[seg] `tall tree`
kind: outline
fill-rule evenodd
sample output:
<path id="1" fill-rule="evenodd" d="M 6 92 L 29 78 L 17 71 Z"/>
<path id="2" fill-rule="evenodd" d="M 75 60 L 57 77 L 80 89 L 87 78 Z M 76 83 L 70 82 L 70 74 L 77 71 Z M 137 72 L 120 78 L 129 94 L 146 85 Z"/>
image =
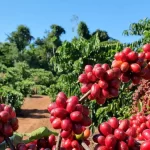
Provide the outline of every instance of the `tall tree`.
<path id="1" fill-rule="evenodd" d="M 11 43 L 15 43 L 19 51 L 22 51 L 26 46 L 30 44 L 31 40 L 35 38 L 31 35 L 30 30 L 27 26 L 21 25 L 20 24 L 17 28 L 17 30 L 12 32 L 8 35 L 7 40 Z"/>
<path id="2" fill-rule="evenodd" d="M 134 48 L 138 49 L 139 48 L 144 44 L 150 41 L 150 19 L 148 18 L 143 19 L 140 20 L 136 23 L 134 23 L 130 24 L 129 28 L 128 30 L 124 30 L 123 33 L 124 35 L 129 36 L 135 36 L 140 38 L 138 40 L 133 42 L 131 46 Z"/>
<path id="3" fill-rule="evenodd" d="M 82 38 L 89 39 L 90 37 L 90 33 L 88 28 L 86 24 L 87 23 L 85 23 L 81 21 L 78 25 L 78 29 L 77 30 L 79 37 L 84 37 Z"/>
<path id="4" fill-rule="evenodd" d="M 38 37 L 35 41 L 35 43 L 34 41 L 35 45 L 40 46 L 44 45 L 44 40 L 43 39 Z"/>
<path id="5" fill-rule="evenodd" d="M 30 43 L 30 51 L 25 51 L 25 55 L 24 59 L 26 59 L 26 60 L 30 65 L 31 66 L 35 68 L 38 68 L 38 65 L 41 68 L 47 69 L 51 68 L 52 69 L 51 65 L 50 67 L 49 64 L 50 58 L 55 55 L 55 53 L 58 47 L 62 45 L 62 43 L 61 38 L 60 38 L 62 34 L 65 34 L 65 32 L 64 28 L 58 25 L 54 24 L 50 26 L 50 28 L 51 30 L 46 31 L 46 35 L 42 38 L 37 38 L 34 42 L 34 46 L 33 44 L 32 48 Z"/>
<path id="6" fill-rule="evenodd" d="M 92 36 L 98 35 L 97 36 L 101 42 L 106 41 L 110 38 L 107 32 L 102 30 L 97 29 L 96 31 L 92 33 Z"/>
<path id="7" fill-rule="evenodd" d="M 140 36 L 144 35 L 145 30 L 146 31 L 150 31 L 150 19 L 146 18 L 144 19 L 139 20 L 137 23 L 134 23 L 130 24 L 129 29 L 128 30 L 124 30 L 123 34 L 126 35 L 131 35 Z"/>
<path id="8" fill-rule="evenodd" d="M 60 37 L 61 35 L 66 33 L 66 31 L 64 30 L 65 29 L 60 26 L 55 24 L 52 24 L 51 27 L 50 27 L 52 31 L 51 32 L 52 37 L 53 36 Z"/>
<path id="9" fill-rule="evenodd" d="M 61 35 L 66 33 L 66 31 L 61 26 L 54 24 L 50 26 L 51 30 L 52 31 L 48 31 L 47 35 L 44 39 L 45 44 L 44 45 L 45 49 L 46 49 L 49 56 L 55 55 L 56 49 L 63 44 L 62 43 L 62 42 L 60 38 Z"/>

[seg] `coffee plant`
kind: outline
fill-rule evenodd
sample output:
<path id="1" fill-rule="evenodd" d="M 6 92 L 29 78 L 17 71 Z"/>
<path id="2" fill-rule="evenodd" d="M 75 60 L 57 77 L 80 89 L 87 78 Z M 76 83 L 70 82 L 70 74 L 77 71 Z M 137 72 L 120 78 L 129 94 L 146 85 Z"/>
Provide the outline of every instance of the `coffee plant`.
<path id="1" fill-rule="evenodd" d="M 96 103 L 103 105 L 108 101 L 113 98 L 119 96 L 119 91 L 121 82 L 125 83 L 129 83 L 131 81 L 132 84 L 136 85 L 140 83 L 142 79 L 150 80 L 150 70 L 148 66 L 150 58 L 149 56 L 150 50 L 150 44 L 143 45 L 143 52 L 139 53 L 135 52 L 131 48 L 127 47 L 122 51 L 115 54 L 115 59 L 112 63 L 111 67 L 107 64 L 86 65 L 83 73 L 79 75 L 78 80 L 82 85 L 80 89 L 81 93 L 86 94 L 79 100 L 77 96 L 72 96 L 69 98 L 62 92 L 58 93 L 57 97 L 55 102 L 49 105 L 48 109 L 51 115 L 50 120 L 51 124 L 54 129 L 61 129 L 59 137 L 60 137 L 57 142 L 56 149 L 57 150 L 62 146 L 62 148 L 71 149 L 75 148 L 81 150 L 84 146 L 80 148 L 78 141 L 76 141 L 76 145 L 72 144 L 74 141 L 74 136 L 80 135 L 84 131 L 82 126 L 89 126 L 92 122 L 87 118 L 84 123 L 84 118 L 83 114 L 86 112 L 83 108 L 85 107 L 78 103 L 87 98 L 91 101 L 96 100 Z M 149 119 L 148 115 L 147 117 L 142 113 L 140 113 L 135 116 L 132 116 L 132 120 L 125 119 L 120 121 L 114 117 L 110 119 L 106 122 L 101 123 L 98 127 L 100 134 L 95 136 L 93 140 L 97 143 L 95 150 L 101 149 L 108 150 L 117 150 L 124 149 L 128 150 L 129 148 L 134 149 L 148 150 L 150 147 L 149 141 L 147 141 L 150 135 L 149 125 L 148 121 Z M 141 139 L 147 142 L 139 143 L 135 140 L 141 140 Z M 61 138 L 63 138 L 64 143 L 61 146 Z M 102 107 L 99 113 L 101 113 L 105 107 Z M 138 138 L 140 132 L 141 134 L 141 138 Z M 109 109 L 113 109 L 110 105 Z M 136 131 L 137 126 L 139 130 Z M 83 138 L 82 141 L 84 143 Z"/>
<path id="2" fill-rule="evenodd" d="M 8 104 L 11 104 L 16 110 L 21 108 L 20 107 L 22 106 L 24 98 L 33 94 L 36 94 L 49 95 L 49 89 L 50 85 L 54 82 L 53 74 L 49 71 L 46 71 L 42 69 L 30 69 L 28 65 L 24 62 L 15 64 L 15 67 L 6 67 L 6 66 L 1 64 L 0 67 L 0 86 L 1 102 Z"/>

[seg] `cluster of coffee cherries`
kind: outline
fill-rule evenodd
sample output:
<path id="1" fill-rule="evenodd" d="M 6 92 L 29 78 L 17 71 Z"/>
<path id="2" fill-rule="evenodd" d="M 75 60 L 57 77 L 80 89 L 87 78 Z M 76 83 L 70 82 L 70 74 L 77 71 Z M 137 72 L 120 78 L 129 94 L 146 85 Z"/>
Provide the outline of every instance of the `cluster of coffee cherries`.
<path id="1" fill-rule="evenodd" d="M 17 130 L 19 126 L 18 125 L 18 119 L 16 118 L 16 114 L 14 110 L 11 106 L 3 104 L 0 104 L 0 143 L 2 143 L 3 142 L 5 138 L 10 137 L 14 134 L 12 133 Z"/>
<path id="2" fill-rule="evenodd" d="M 80 74 L 79 78 L 78 76 L 78 81 L 83 84 L 82 85 L 80 89 L 81 93 L 84 94 L 88 92 L 90 89 L 90 95 L 87 97 L 91 100 L 97 99 L 96 100 L 98 104 L 104 104 L 107 98 L 117 97 L 119 93 L 118 93 L 120 85 L 120 80 L 118 79 L 120 75 L 120 69 L 118 68 L 113 68 L 111 69 L 108 64 L 96 64 L 94 67 L 90 65 L 86 65 L 84 69 L 84 73 Z"/>
<path id="3" fill-rule="evenodd" d="M 136 115 L 132 115 L 129 119 L 119 120 L 117 118 L 113 117 L 111 118 L 106 122 L 101 123 L 98 128 L 100 133 L 93 136 L 93 141 L 98 144 L 95 146 L 95 150 L 103 149 L 104 150 L 128 150 L 149 150 L 150 148 L 150 143 L 149 138 L 150 140 L 150 115 L 146 116 L 142 113 L 137 113 Z M 139 141 L 144 141 L 141 143 L 139 143 Z"/>
<path id="4" fill-rule="evenodd" d="M 135 146 L 135 140 L 132 136 L 128 135 L 129 121 L 127 119 L 119 121 L 117 118 L 113 117 L 106 122 L 101 123 L 98 128 L 100 133 L 93 136 L 93 138 L 94 142 L 98 143 L 95 148 L 95 150 L 98 150 L 103 148 L 105 150 L 121 150 L 121 148 L 125 150 L 128 150 L 128 146 L 129 147 L 131 148 Z"/>
<path id="5" fill-rule="evenodd" d="M 126 83 L 130 81 L 135 85 L 140 83 L 141 79 L 144 79 L 149 80 L 150 78 L 150 44 L 145 44 L 142 48 L 143 52 L 138 53 L 138 52 L 133 51 L 132 49 L 128 47 L 124 48 L 121 52 L 117 52 L 114 57 L 111 67 L 107 64 L 97 64 L 94 66 L 90 65 L 86 65 L 83 73 L 79 75 L 78 80 L 82 85 L 80 89 L 81 93 L 84 94 L 90 91 L 90 95 L 87 97 L 91 100 L 96 100 L 98 104 L 104 104 L 106 100 L 106 99 L 110 98 L 117 97 L 119 93 L 120 83 L 122 82 Z"/>
<path id="6" fill-rule="evenodd" d="M 17 150 L 55 150 L 56 144 L 56 139 L 54 135 L 53 134 L 47 137 L 42 138 L 37 140 L 35 140 L 27 144 L 23 143 L 21 143 L 17 144 L 16 149 Z"/>
<path id="7" fill-rule="evenodd" d="M 81 104 L 79 104 L 79 98 L 76 96 L 72 96 L 68 98 L 67 97 L 64 92 L 59 92 L 56 98 L 56 102 L 52 103 L 48 106 L 48 110 L 50 114 L 50 121 L 54 129 L 61 129 L 60 135 L 62 138 L 62 147 L 65 148 L 71 149 L 72 148 L 80 147 L 81 149 L 79 142 L 75 137 L 77 137 L 84 133 L 85 127 L 86 127 L 90 126 L 92 122 L 89 116 L 89 109 Z"/>
<path id="8" fill-rule="evenodd" d="M 112 63 L 112 67 L 115 68 L 120 68 L 121 72 L 120 80 L 123 82 L 129 82 L 130 80 L 135 84 L 139 84 L 141 78 L 148 80 L 150 79 L 150 62 L 149 64 L 150 58 L 150 44 L 145 44 L 142 48 L 142 52 L 138 53 L 134 51 L 130 48 L 128 47 L 124 48 L 121 52 L 116 53 L 114 57 L 114 61 Z"/>

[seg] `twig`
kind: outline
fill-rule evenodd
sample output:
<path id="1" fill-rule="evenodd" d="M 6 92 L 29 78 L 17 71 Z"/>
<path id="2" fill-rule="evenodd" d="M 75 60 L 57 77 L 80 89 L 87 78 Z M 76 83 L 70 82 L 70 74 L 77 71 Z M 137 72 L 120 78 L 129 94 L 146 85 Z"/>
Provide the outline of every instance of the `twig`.
<path id="1" fill-rule="evenodd" d="M 14 146 L 9 138 L 10 137 L 5 137 L 5 140 L 7 144 L 10 148 L 11 150 L 15 150 L 15 147 Z"/>
<path id="2" fill-rule="evenodd" d="M 62 138 L 61 138 L 60 134 L 62 130 L 61 130 L 58 136 L 56 145 L 56 149 L 54 150 L 60 150 L 61 142 Z"/>
<path id="3" fill-rule="evenodd" d="M 90 95 L 91 91 L 90 89 L 89 91 L 82 96 L 79 101 L 81 102 L 82 101 Z"/>
<path id="4" fill-rule="evenodd" d="M 82 146 L 85 150 L 90 150 L 90 149 L 84 141 L 83 140 L 81 144 Z"/>

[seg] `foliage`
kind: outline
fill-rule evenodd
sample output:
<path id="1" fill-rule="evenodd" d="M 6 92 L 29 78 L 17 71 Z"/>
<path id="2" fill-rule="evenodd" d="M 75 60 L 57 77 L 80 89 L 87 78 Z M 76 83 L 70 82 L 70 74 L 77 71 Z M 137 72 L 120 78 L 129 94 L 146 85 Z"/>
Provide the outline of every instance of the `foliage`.
<path id="1" fill-rule="evenodd" d="M 8 66 L 13 66 L 13 65 L 18 57 L 18 50 L 15 44 L 9 43 L 0 43 L 0 63 Z"/>
<path id="2" fill-rule="evenodd" d="M 128 35 L 134 35 L 143 36 L 143 34 L 145 31 L 149 31 L 150 29 L 150 19 L 146 18 L 144 19 L 142 19 L 137 22 L 139 23 L 134 23 L 130 24 L 129 29 L 128 30 L 124 30 L 123 34 Z"/>
<path id="3" fill-rule="evenodd" d="M 49 63 L 48 54 L 45 47 L 41 46 L 38 47 L 30 46 L 30 50 L 28 50 L 24 51 L 23 55 L 21 57 L 22 61 L 26 61 L 28 65 L 32 68 L 38 68 L 49 69 Z"/>
<path id="4" fill-rule="evenodd" d="M 114 116 L 120 119 L 124 119 L 129 117 L 131 115 L 132 97 L 133 91 L 128 89 L 128 85 L 122 84 L 122 85 L 119 92 L 119 96 L 116 98 L 111 99 L 107 100 L 105 104 L 103 105 L 99 105 L 94 101 L 90 102 L 89 107 L 91 111 L 91 117 L 94 124 L 94 126 L 96 126 L 101 123 L 109 119 L 109 118 Z"/>
<path id="5" fill-rule="evenodd" d="M 56 94 L 61 91 L 65 92 L 69 96 L 73 95 L 77 95 L 80 96 L 79 85 L 77 82 L 78 75 L 80 74 L 86 64 L 90 64 L 92 65 L 98 62 L 101 63 L 106 63 L 111 64 L 112 61 L 115 53 L 121 50 L 125 45 L 122 44 L 117 41 L 109 41 L 101 42 L 97 36 L 96 40 L 87 40 L 82 38 L 78 39 L 74 39 L 71 43 L 69 42 L 64 42 L 62 46 L 58 48 L 56 52 L 56 56 L 52 57 L 51 62 L 54 67 L 54 71 L 56 72 L 58 77 L 57 82 L 50 87 L 50 93 L 53 98 L 55 98 Z M 115 116 L 122 119 L 125 118 L 129 117 L 131 115 L 130 111 L 132 103 L 132 95 L 133 91 L 130 91 L 126 90 L 127 86 L 123 85 L 120 91 L 119 97 L 108 101 L 103 107 L 96 104 L 94 101 L 90 102 L 86 101 L 85 104 L 86 105 L 90 107 L 92 120 L 94 123 L 94 125 L 99 125 L 97 124 L 106 120 L 111 116 Z"/>
<path id="6" fill-rule="evenodd" d="M 44 85 L 36 85 L 36 84 L 32 86 L 32 94 L 46 95 L 50 95 L 50 91 L 49 93 L 50 90 L 48 89 L 50 88 Z"/>
<path id="7" fill-rule="evenodd" d="M 52 73 L 53 72 L 47 71 L 46 71 L 43 69 L 30 69 L 30 79 L 29 77 L 30 80 L 35 82 L 35 84 L 49 86 L 53 83 L 54 77 Z"/>
<path id="8" fill-rule="evenodd" d="M 121 43 L 117 42 L 100 42 L 98 38 L 95 39 L 97 40 L 87 40 L 82 38 L 69 42 L 65 41 L 62 45 L 62 46 L 58 48 L 56 52 L 56 56 L 53 56 L 50 61 L 51 65 L 54 66 L 54 70 L 56 73 L 57 79 L 54 81 L 56 81 L 54 85 L 50 87 L 51 95 L 55 99 L 54 94 L 56 97 L 57 92 L 60 91 L 64 91 L 68 96 L 75 95 L 79 95 L 80 91 L 79 90 L 79 85 L 77 82 L 78 75 L 81 73 L 85 65 L 88 64 L 95 65 L 97 62 L 102 63 L 108 63 L 110 64 L 113 59 L 114 54 L 118 51 L 121 50 L 122 46 Z"/>
<path id="9" fill-rule="evenodd" d="M 44 45 L 44 40 L 38 37 L 35 41 L 36 42 L 34 42 L 36 46 L 40 46 Z"/>
<path id="10" fill-rule="evenodd" d="M 62 36 L 61 35 L 61 34 L 65 34 L 67 32 L 64 30 L 65 29 L 60 26 L 55 24 L 54 24 L 52 25 L 51 26 L 51 30 L 52 28 L 51 35 L 58 37 Z"/>
<path id="11" fill-rule="evenodd" d="M 148 43 L 150 40 L 150 19 L 148 18 L 143 19 L 140 20 L 136 23 L 131 23 L 128 30 L 124 30 L 123 34 L 127 36 L 135 36 L 139 37 L 139 40 L 135 41 L 132 43 L 132 48 L 133 46 L 136 50 L 137 49 L 143 45 L 144 44 Z"/>
<path id="12" fill-rule="evenodd" d="M 28 64 L 24 62 L 17 62 L 19 63 L 15 63 L 14 67 L 18 69 L 19 70 L 21 75 L 22 75 L 22 78 L 26 78 L 25 79 L 29 77 L 30 74 L 29 69 L 30 69 Z"/>
<path id="13" fill-rule="evenodd" d="M 30 44 L 30 43 L 33 38 L 33 37 L 30 32 L 30 30 L 27 26 L 21 25 L 19 26 L 18 26 L 16 31 L 11 32 L 9 36 L 8 34 L 7 40 L 11 43 L 15 43 L 16 44 L 19 51 L 22 51 L 26 46 Z"/>
<path id="14" fill-rule="evenodd" d="M 40 139 L 44 137 L 47 137 L 52 134 L 54 135 L 58 135 L 59 134 L 55 132 L 50 130 L 46 127 L 41 127 L 35 130 L 30 133 L 26 133 L 23 135 L 29 138 L 26 140 L 24 140 L 24 143 L 28 143 L 35 140 Z"/>
<path id="15" fill-rule="evenodd" d="M 84 39 L 89 39 L 90 37 L 89 29 L 88 28 L 86 24 L 86 23 L 81 21 L 78 25 L 78 29 L 77 30 L 79 37 L 86 38 Z"/>
<path id="16" fill-rule="evenodd" d="M 101 42 L 106 41 L 109 39 L 109 36 L 107 32 L 105 31 L 104 31 L 97 29 L 96 31 L 92 33 L 92 36 L 97 36 Z"/>
<path id="17" fill-rule="evenodd" d="M 0 96 L 1 94 L 0 99 L 1 103 L 11 104 L 14 108 L 19 109 L 23 103 L 23 98 L 24 100 L 23 94 L 19 92 L 8 86 L 1 86 L 0 91 Z"/>
<path id="18" fill-rule="evenodd" d="M 15 84 L 16 88 L 16 90 L 22 93 L 25 97 L 33 95 L 32 94 L 33 89 L 32 89 L 35 84 L 35 82 L 33 81 L 31 81 L 27 79 L 28 80 L 24 80 L 20 82 L 16 82 Z"/>
<path id="19" fill-rule="evenodd" d="M 29 96 L 30 96 L 33 94 L 46 94 L 46 96 L 49 92 L 49 87 L 53 82 L 54 79 L 53 76 L 52 72 L 48 71 L 46 71 L 43 69 L 30 69 L 28 64 L 24 62 L 17 62 L 19 63 L 15 63 L 14 67 L 8 67 L 8 68 L 4 65 L 1 64 L 0 67 L 0 83 L 1 89 L 0 87 L 1 92 L 0 93 L 2 101 L 10 104 L 16 108 L 17 109 L 19 109 L 21 106 L 23 102 L 24 97 Z"/>

